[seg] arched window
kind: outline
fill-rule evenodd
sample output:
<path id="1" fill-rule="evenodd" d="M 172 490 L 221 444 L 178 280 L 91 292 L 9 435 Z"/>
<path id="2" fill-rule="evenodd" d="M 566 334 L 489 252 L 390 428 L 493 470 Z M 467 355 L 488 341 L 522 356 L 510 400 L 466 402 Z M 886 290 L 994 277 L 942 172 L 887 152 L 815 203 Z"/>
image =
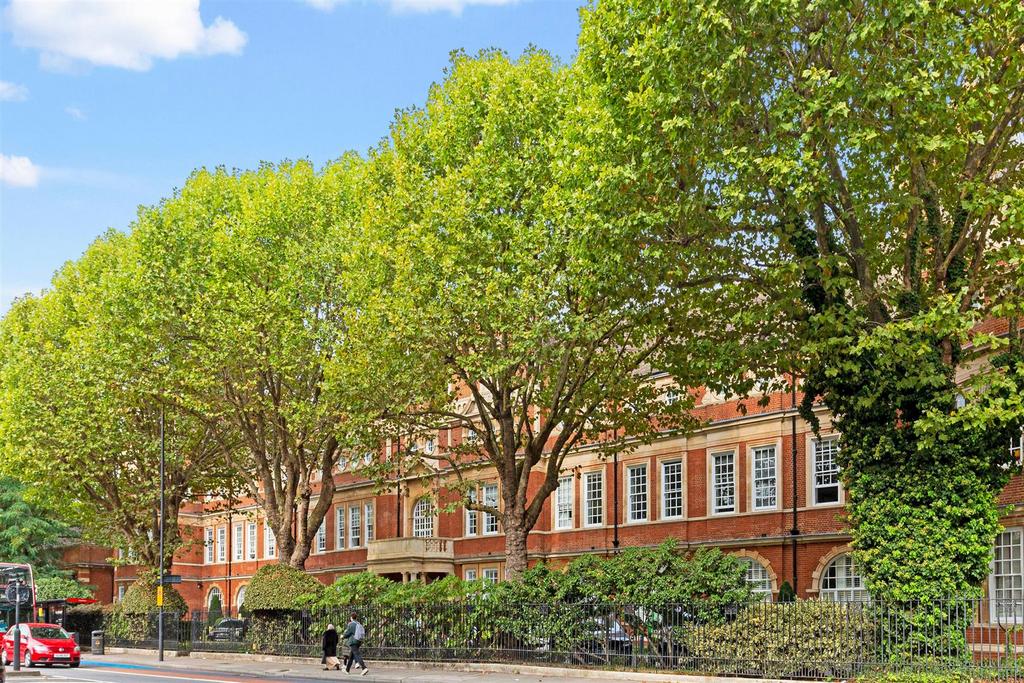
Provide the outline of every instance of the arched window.
<path id="1" fill-rule="evenodd" d="M 865 602 L 870 601 L 870 595 L 865 585 L 851 554 L 842 554 L 833 559 L 822 574 L 820 582 L 820 599 L 842 603 Z"/>
<path id="2" fill-rule="evenodd" d="M 772 596 L 772 592 L 771 577 L 767 568 L 758 561 L 750 557 L 741 557 L 740 559 L 746 566 L 746 570 L 745 577 L 755 596 L 765 602 L 771 602 Z"/>
<path id="3" fill-rule="evenodd" d="M 236 603 L 236 608 L 241 609 L 244 604 L 247 587 L 244 585 L 239 588 L 237 592 Z"/>
<path id="4" fill-rule="evenodd" d="M 431 502 L 426 498 L 422 498 L 415 503 L 413 510 L 413 537 L 430 537 L 434 535 L 434 511 Z"/>
<path id="5" fill-rule="evenodd" d="M 216 605 L 217 609 L 222 609 L 224 604 L 221 590 L 217 587 L 213 587 L 209 592 L 207 598 L 207 609 L 212 610 L 214 607 L 214 602 L 216 599 Z"/>

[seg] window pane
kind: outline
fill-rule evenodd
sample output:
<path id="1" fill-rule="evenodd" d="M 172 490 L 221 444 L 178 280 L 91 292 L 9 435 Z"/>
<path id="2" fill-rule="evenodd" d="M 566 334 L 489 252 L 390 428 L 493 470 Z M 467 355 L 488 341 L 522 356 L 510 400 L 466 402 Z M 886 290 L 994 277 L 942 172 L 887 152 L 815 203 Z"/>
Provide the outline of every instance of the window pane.
<path id="1" fill-rule="evenodd" d="M 758 598 L 766 602 L 771 602 L 771 580 L 767 568 L 752 558 L 741 558 L 747 566 L 745 577 L 747 582 L 751 585 L 752 591 Z"/>
<path id="2" fill-rule="evenodd" d="M 431 503 L 425 499 L 421 499 L 415 504 L 413 512 L 413 533 L 414 537 L 429 537 L 433 536 L 433 509 Z"/>
<path id="3" fill-rule="evenodd" d="M 361 507 L 357 505 L 349 508 L 349 525 L 350 529 L 349 533 L 350 547 L 353 548 L 359 547 L 362 543 L 361 534 L 362 529 L 361 514 Z"/>
<path id="4" fill-rule="evenodd" d="M 628 513 L 630 521 L 643 521 L 648 519 L 648 498 L 647 465 L 629 467 L 627 471 L 628 487 Z"/>
<path id="5" fill-rule="evenodd" d="M 585 503 L 586 516 L 585 521 L 585 525 L 601 525 L 603 522 L 603 472 L 592 472 L 584 475 Z"/>
<path id="6" fill-rule="evenodd" d="M 713 469 L 712 473 L 713 483 L 713 511 L 719 513 L 735 511 L 735 475 L 734 452 L 712 454 Z"/>
<path id="7" fill-rule="evenodd" d="M 247 551 L 248 549 L 247 558 L 254 561 L 257 557 L 257 527 L 255 523 L 251 522 L 247 526 Z"/>
<path id="8" fill-rule="evenodd" d="M 814 441 L 814 500 L 815 504 L 834 503 L 839 501 L 839 469 L 836 460 L 836 456 L 838 449 L 838 439 L 832 439 Z"/>
<path id="9" fill-rule="evenodd" d="M 466 535 L 476 535 L 478 532 L 478 513 L 474 510 L 466 510 Z M 469 492 L 470 501 L 475 503 L 477 500 L 477 491 L 474 489 Z"/>
<path id="10" fill-rule="evenodd" d="M 326 549 L 326 517 L 321 523 L 317 531 L 316 538 L 316 548 L 318 552 L 324 552 Z"/>
<path id="11" fill-rule="evenodd" d="M 346 534 L 345 511 L 344 507 L 339 506 L 336 510 L 336 547 L 339 551 L 346 547 Z"/>
<path id="12" fill-rule="evenodd" d="M 998 620 L 1016 620 L 1024 616 L 1024 571 L 1022 571 L 1022 532 L 1018 528 L 1002 532 L 997 536 L 995 544 L 992 577 L 992 602 L 993 616 Z"/>
<path id="13" fill-rule="evenodd" d="M 820 588 L 821 599 L 843 603 L 870 601 L 870 595 L 864 586 L 863 578 L 859 573 L 851 554 L 844 554 L 835 558 L 828 566 L 822 576 Z"/>
<path id="14" fill-rule="evenodd" d="M 774 446 L 767 446 L 753 449 L 753 465 L 754 509 L 774 509 L 777 505 L 777 483 L 776 460 L 776 450 Z"/>
<path id="15" fill-rule="evenodd" d="M 276 554 L 276 540 L 275 535 L 269 524 L 265 522 L 264 531 L 265 558 L 273 558 Z"/>
<path id="16" fill-rule="evenodd" d="M 498 487 L 495 483 L 483 486 L 483 498 L 484 504 L 497 508 L 498 506 Z M 497 516 L 489 513 L 483 513 L 484 533 L 489 534 L 498 533 L 498 520 Z"/>
<path id="17" fill-rule="evenodd" d="M 662 463 L 662 517 L 667 518 L 681 517 L 683 513 L 683 477 L 681 460 Z"/>
<path id="18" fill-rule="evenodd" d="M 555 525 L 557 529 L 564 529 L 572 527 L 572 510 L 573 506 L 572 495 L 572 477 L 564 477 L 559 479 L 556 491 L 556 523 Z"/>
<path id="19" fill-rule="evenodd" d="M 364 510 L 366 533 L 366 542 L 368 543 L 374 540 L 375 536 L 375 511 L 373 503 L 366 503 L 364 506 Z"/>
<path id="20" fill-rule="evenodd" d="M 214 561 L 214 530 L 208 527 L 205 531 L 205 560 L 207 564 L 212 564 Z"/>

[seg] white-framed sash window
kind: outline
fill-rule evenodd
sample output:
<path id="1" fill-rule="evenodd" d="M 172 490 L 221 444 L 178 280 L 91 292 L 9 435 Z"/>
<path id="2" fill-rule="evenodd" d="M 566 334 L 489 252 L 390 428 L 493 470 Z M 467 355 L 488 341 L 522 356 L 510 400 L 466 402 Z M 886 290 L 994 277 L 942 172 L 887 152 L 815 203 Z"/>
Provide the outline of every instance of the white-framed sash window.
<path id="1" fill-rule="evenodd" d="M 712 453 L 712 491 L 713 513 L 718 514 L 736 512 L 735 451 Z"/>

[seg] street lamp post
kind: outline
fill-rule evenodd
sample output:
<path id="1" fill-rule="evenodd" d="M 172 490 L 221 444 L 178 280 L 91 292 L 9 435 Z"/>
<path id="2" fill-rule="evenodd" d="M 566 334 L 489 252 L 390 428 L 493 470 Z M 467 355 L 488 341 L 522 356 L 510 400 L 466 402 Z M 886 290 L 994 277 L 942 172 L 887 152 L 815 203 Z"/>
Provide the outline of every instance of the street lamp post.
<path id="1" fill-rule="evenodd" d="M 161 405 L 160 420 L 160 452 L 159 475 L 160 479 L 159 528 L 159 546 L 158 571 L 159 581 L 157 589 L 158 617 L 158 661 L 164 661 L 164 616 L 163 603 L 164 581 L 164 529 L 165 507 L 165 430 L 164 409 Z"/>
<path id="2" fill-rule="evenodd" d="M 21 589 L 20 582 L 15 582 L 15 596 L 15 620 L 13 644 L 13 668 L 15 672 L 20 671 L 21 656 L 20 651 L 20 615 Z"/>

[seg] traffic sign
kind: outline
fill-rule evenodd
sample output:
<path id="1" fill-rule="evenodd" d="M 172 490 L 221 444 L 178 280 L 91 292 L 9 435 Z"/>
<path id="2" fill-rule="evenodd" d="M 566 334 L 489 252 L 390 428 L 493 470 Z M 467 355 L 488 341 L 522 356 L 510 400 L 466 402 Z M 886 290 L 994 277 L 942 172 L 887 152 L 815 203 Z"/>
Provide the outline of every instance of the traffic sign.
<path id="1" fill-rule="evenodd" d="M 179 575 L 168 574 L 163 576 L 162 583 L 165 585 L 180 584 L 182 581 L 182 577 Z"/>
<path id="2" fill-rule="evenodd" d="M 9 603 L 20 604 L 30 603 L 32 600 L 32 593 L 29 586 L 17 583 L 12 583 L 7 586 L 5 593 L 5 598 Z"/>
<path id="3" fill-rule="evenodd" d="M 156 603 L 158 607 L 162 607 L 164 603 L 164 595 L 163 586 L 161 585 L 157 587 L 157 598 Z"/>

